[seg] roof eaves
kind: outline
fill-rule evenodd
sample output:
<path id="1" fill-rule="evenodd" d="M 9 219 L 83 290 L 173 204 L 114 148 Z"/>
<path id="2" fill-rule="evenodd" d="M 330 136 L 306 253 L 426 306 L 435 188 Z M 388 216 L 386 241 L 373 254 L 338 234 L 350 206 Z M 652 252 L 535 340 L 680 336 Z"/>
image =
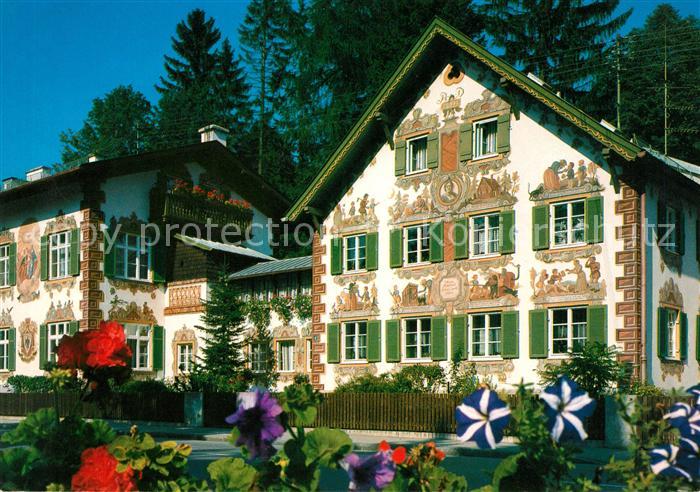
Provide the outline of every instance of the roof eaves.
<path id="1" fill-rule="evenodd" d="M 332 153 L 324 166 L 304 192 L 294 203 L 286 215 L 287 220 L 296 220 L 305 210 L 315 196 L 361 136 L 369 127 L 392 92 L 414 66 L 432 40 L 438 35 L 443 37 L 479 60 L 497 73 L 514 83 L 520 88 L 576 125 L 629 161 L 634 160 L 644 152 L 642 148 L 606 128 L 590 116 L 567 101 L 541 86 L 507 63 L 472 41 L 462 33 L 437 16 L 424 32 L 392 75 L 382 87 L 350 131 Z"/>

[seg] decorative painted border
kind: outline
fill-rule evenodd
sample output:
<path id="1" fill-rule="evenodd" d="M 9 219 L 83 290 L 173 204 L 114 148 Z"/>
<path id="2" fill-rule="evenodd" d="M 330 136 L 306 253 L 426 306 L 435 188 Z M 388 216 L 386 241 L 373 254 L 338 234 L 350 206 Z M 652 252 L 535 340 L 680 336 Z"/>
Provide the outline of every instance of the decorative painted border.
<path id="1" fill-rule="evenodd" d="M 617 360 L 631 364 L 634 378 L 641 378 L 640 369 L 644 350 L 642 346 L 641 335 L 642 326 L 641 297 L 642 293 L 641 278 L 641 207 L 639 194 L 627 184 L 622 184 L 620 191 L 621 198 L 615 201 L 615 214 L 622 216 L 622 226 L 617 226 L 615 230 L 616 239 L 623 240 L 623 249 L 615 253 L 615 264 L 623 268 L 623 275 L 615 278 L 615 289 L 623 294 L 623 301 L 615 303 L 615 315 L 623 317 L 622 327 L 616 327 L 616 341 L 623 346 Z"/>
<path id="2" fill-rule="evenodd" d="M 311 382 L 314 387 L 319 390 L 324 390 L 324 385 L 321 381 L 321 377 L 325 372 L 325 366 L 321 361 L 321 355 L 325 352 L 326 346 L 324 342 L 326 326 L 321 320 L 323 315 L 326 311 L 326 305 L 322 301 L 322 297 L 326 292 L 326 286 L 321 277 L 326 274 L 326 265 L 323 260 L 326 253 L 326 246 L 321 243 L 320 235 L 317 231 L 313 236 L 312 253 L 312 354 Z"/>
<path id="3" fill-rule="evenodd" d="M 104 317 L 103 311 L 100 307 L 100 303 L 104 300 L 104 293 L 101 286 L 104 279 L 103 264 L 104 254 L 102 250 L 104 239 L 101 227 L 104 220 L 103 214 L 99 208 L 86 208 L 82 210 L 83 216 L 80 227 L 81 235 L 81 256 L 80 271 L 81 275 L 80 288 L 82 295 L 79 308 L 82 312 L 80 323 L 80 330 L 97 328 Z"/>

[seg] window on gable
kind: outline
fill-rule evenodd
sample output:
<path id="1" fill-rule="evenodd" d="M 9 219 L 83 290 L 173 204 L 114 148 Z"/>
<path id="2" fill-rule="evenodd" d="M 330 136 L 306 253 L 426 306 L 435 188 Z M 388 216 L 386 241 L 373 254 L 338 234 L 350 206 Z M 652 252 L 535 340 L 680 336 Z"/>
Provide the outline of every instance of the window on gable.
<path id="1" fill-rule="evenodd" d="M 49 251 L 50 279 L 59 279 L 69 276 L 70 246 L 70 231 L 64 231 L 49 236 Z"/>
<path id="2" fill-rule="evenodd" d="M 430 224 L 422 224 L 415 226 L 409 226 L 404 229 L 405 253 L 404 263 L 407 265 L 423 263 L 430 260 Z"/>
<path id="3" fill-rule="evenodd" d="M 0 245 L 0 288 L 5 287 L 9 285 L 10 267 L 10 247 L 9 243 L 4 245 Z"/>
<path id="4" fill-rule="evenodd" d="M 409 174 L 427 170 L 427 136 L 423 136 L 407 141 L 407 150 L 406 157 L 407 155 L 406 173 Z"/>
<path id="5" fill-rule="evenodd" d="M 471 251 L 473 257 L 493 255 L 498 254 L 500 250 L 499 245 L 499 229 L 500 223 L 499 214 L 492 214 L 488 215 L 478 216 L 471 218 Z"/>
<path id="6" fill-rule="evenodd" d="M 553 243 L 555 247 L 580 244 L 585 242 L 585 200 L 575 200 L 575 201 L 555 203 L 551 205 Z"/>
<path id="7" fill-rule="evenodd" d="M 352 236 L 344 238 L 345 243 L 344 247 L 345 259 L 345 271 L 348 272 L 358 271 L 366 269 L 366 235 L 362 234 L 363 235 Z"/>
<path id="8" fill-rule="evenodd" d="M 150 248 L 144 242 L 142 237 L 134 234 L 122 234 L 117 239 L 115 244 L 116 266 L 116 276 L 126 279 L 146 281 L 149 280 L 150 254 Z"/>
<path id="9" fill-rule="evenodd" d="M 474 140 L 473 157 L 474 159 L 497 155 L 496 138 L 498 125 L 497 118 L 492 118 L 481 121 L 475 122 L 473 127 L 474 135 Z"/>

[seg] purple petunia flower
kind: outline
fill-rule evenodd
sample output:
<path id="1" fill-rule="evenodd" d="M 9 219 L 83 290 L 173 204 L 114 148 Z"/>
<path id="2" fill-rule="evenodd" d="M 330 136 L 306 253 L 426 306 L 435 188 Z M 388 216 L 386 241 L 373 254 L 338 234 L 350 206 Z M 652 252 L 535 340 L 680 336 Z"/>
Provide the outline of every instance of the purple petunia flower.
<path id="1" fill-rule="evenodd" d="M 688 393 L 692 395 L 696 398 L 695 403 L 695 407 L 700 407 L 700 384 L 698 384 L 694 386 L 687 389 L 687 393 Z"/>
<path id="2" fill-rule="evenodd" d="M 504 430 L 510 419 L 510 410 L 504 401 L 499 399 L 495 393 L 488 389 L 480 389 L 463 399 L 462 403 L 456 408 L 457 432 L 458 438 L 463 441 L 474 441 L 479 448 L 495 448 L 496 444 L 502 440 Z"/>
<path id="3" fill-rule="evenodd" d="M 691 475 L 681 466 L 681 462 L 685 462 L 687 459 L 686 453 L 674 445 L 664 445 L 653 449 L 649 452 L 650 462 L 652 472 L 657 475 L 664 475 L 674 477 L 682 477 L 691 480 Z"/>
<path id="4" fill-rule="evenodd" d="M 686 437 L 687 436 L 700 433 L 700 410 L 696 407 L 691 406 L 686 403 L 679 402 L 681 403 L 675 403 L 671 408 L 670 412 L 664 415 L 664 419 L 667 419 L 672 427 L 678 428 L 682 436 Z"/>
<path id="5" fill-rule="evenodd" d="M 387 486 L 393 481 L 396 471 L 396 465 L 391 458 L 390 453 L 380 451 L 363 459 L 355 453 L 350 453 L 340 462 L 342 467 L 347 471 L 350 479 L 349 490 L 358 491 L 365 491 L 371 488 L 379 490 Z"/>
<path id="6" fill-rule="evenodd" d="M 577 440 L 584 440 L 588 437 L 583 426 L 583 420 L 594 412 L 596 402 L 584 391 L 578 389 L 577 384 L 566 376 L 561 376 L 553 386 L 548 387 L 540 394 L 540 398 L 546 403 L 545 409 L 552 438 L 557 442 L 568 439 Z"/>
<path id="7" fill-rule="evenodd" d="M 271 444 L 285 432 L 277 417 L 284 411 L 275 398 L 271 396 L 269 392 L 257 389 L 253 394 L 239 395 L 237 411 L 225 419 L 226 423 L 236 426 L 240 433 L 235 445 L 246 447 L 252 458 L 259 456 L 265 459 L 275 453 Z"/>

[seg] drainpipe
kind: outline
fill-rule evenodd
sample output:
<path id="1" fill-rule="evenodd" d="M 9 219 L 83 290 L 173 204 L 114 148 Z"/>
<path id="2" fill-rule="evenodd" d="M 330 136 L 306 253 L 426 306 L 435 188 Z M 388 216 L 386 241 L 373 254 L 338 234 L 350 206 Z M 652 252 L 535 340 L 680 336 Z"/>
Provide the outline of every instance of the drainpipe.
<path id="1" fill-rule="evenodd" d="M 641 314 L 640 318 L 641 330 L 641 336 L 640 341 L 641 345 L 640 364 L 640 380 L 643 382 L 648 382 L 647 371 L 647 352 L 646 333 L 647 329 L 646 322 L 646 306 L 647 302 L 646 283 L 646 245 L 647 241 L 646 216 L 646 188 L 640 195 L 640 228 L 641 274 L 641 284 L 640 288 L 641 302 Z"/>

